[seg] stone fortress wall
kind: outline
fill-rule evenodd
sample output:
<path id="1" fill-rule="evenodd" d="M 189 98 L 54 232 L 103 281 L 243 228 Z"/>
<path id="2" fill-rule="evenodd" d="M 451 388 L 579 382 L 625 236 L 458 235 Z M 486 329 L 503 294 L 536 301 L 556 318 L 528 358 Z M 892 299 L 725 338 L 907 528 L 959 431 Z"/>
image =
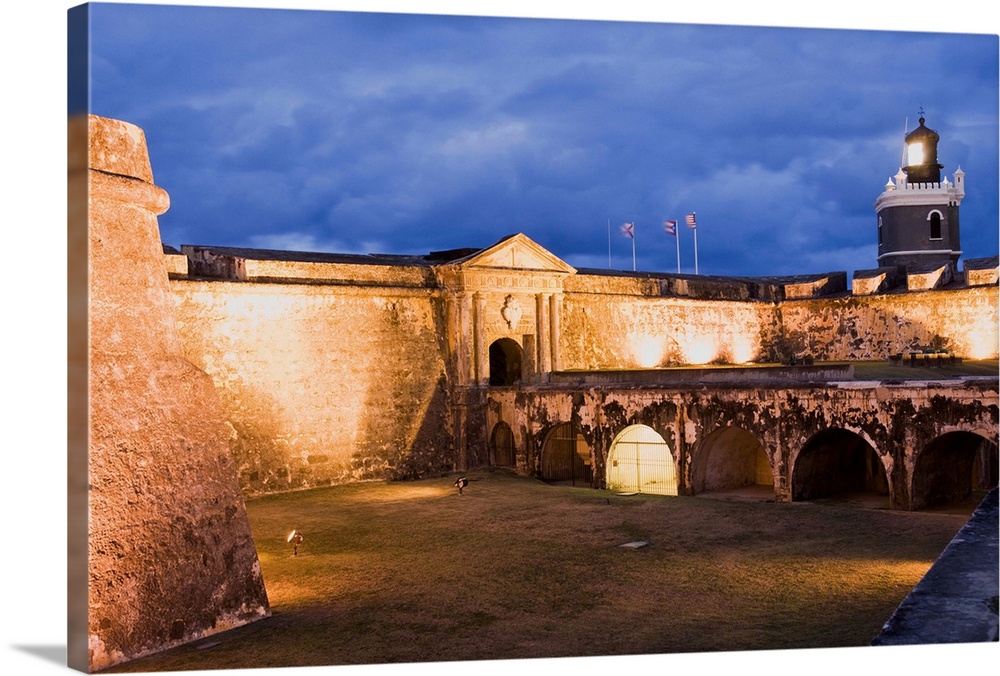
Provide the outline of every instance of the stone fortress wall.
<path id="1" fill-rule="evenodd" d="M 462 335 L 475 342 L 472 310 L 463 315 L 462 293 L 449 288 L 447 275 L 412 262 L 385 265 L 350 262 L 253 260 L 273 255 L 267 252 L 215 250 L 213 267 L 189 272 L 206 253 L 187 247 L 188 254 L 169 251 L 174 311 L 186 358 L 213 377 L 231 428 L 231 445 L 244 491 L 249 495 L 364 480 L 434 475 L 489 462 L 486 420 L 478 416 L 475 357 L 463 354 Z M 529 360 L 537 361 L 540 321 L 557 339 L 557 363 L 531 382 L 549 382 L 552 372 L 643 369 L 667 365 L 787 360 L 792 354 L 824 360 L 883 360 L 903 350 L 944 347 L 965 358 L 997 357 L 997 290 L 994 284 L 855 295 L 843 289 L 822 296 L 826 284 L 799 280 L 685 279 L 670 275 L 634 276 L 596 271 L 579 271 L 564 277 L 562 292 L 540 306 L 531 288 L 485 295 L 481 344 L 506 336 L 520 345 Z M 521 317 L 512 331 L 500 313 L 507 295 L 517 299 Z M 559 316 L 556 331 L 551 328 L 551 316 Z"/>

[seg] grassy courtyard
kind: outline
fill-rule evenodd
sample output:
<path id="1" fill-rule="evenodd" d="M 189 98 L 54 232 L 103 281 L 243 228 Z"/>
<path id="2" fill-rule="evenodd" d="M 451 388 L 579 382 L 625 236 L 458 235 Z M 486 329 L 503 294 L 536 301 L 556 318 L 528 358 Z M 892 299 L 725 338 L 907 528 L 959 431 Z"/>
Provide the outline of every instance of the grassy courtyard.
<path id="1" fill-rule="evenodd" d="M 552 486 L 502 472 L 470 472 L 471 483 L 460 497 L 450 478 L 343 486 L 253 499 L 247 505 L 273 613 L 268 619 L 112 669 L 119 672 L 635 654 L 852 646 L 865 646 L 966 520 L 969 514 L 896 512 L 823 504 L 781 504 L 687 497 L 623 496 L 603 491 Z M 306 537 L 295 558 L 285 536 L 295 527 Z M 646 540 L 647 547 L 629 550 L 620 544 Z"/>

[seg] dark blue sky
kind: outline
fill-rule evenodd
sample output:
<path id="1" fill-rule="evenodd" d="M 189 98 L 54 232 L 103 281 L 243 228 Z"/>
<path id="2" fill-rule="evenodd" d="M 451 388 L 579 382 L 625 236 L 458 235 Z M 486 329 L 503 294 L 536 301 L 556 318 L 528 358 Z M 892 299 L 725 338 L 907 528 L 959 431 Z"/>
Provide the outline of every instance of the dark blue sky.
<path id="1" fill-rule="evenodd" d="M 724 26 L 569 19 L 500 18 L 96 3 L 92 7 L 91 112 L 136 123 L 146 131 L 156 181 L 169 192 L 173 206 L 159 221 L 166 244 L 206 244 L 343 252 L 424 253 L 431 250 L 487 245 L 514 231 L 525 233 L 576 267 L 608 267 L 610 221 L 612 268 L 631 269 L 631 242 L 619 233 L 621 223 L 634 220 L 639 270 L 676 271 L 675 240 L 664 233 L 663 220 L 697 212 L 699 267 L 703 274 L 765 275 L 875 268 L 875 199 L 898 168 L 905 122 L 914 129 L 920 108 L 941 136 L 939 156 L 948 177 L 959 165 L 966 172 L 967 195 L 962 205 L 962 243 L 966 258 L 997 254 L 998 41 L 996 35 Z M 692 232 L 680 230 L 682 270 L 694 270 Z"/>

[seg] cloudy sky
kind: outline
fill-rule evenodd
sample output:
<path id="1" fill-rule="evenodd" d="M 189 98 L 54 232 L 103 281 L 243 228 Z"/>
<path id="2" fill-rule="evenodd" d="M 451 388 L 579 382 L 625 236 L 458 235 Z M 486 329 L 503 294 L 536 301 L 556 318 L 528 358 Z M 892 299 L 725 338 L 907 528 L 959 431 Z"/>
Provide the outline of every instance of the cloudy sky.
<path id="1" fill-rule="evenodd" d="M 876 267 L 874 200 L 899 167 L 904 127 L 915 128 L 920 109 L 941 136 L 939 156 L 948 177 L 959 165 L 967 174 L 967 195 L 962 205 L 962 243 L 966 258 L 997 254 L 998 41 L 996 35 L 725 26 L 613 20 L 547 19 L 96 3 L 91 14 L 91 112 L 136 123 L 146 131 L 156 182 L 170 192 L 172 207 L 160 220 L 163 242 L 360 253 L 409 253 L 488 244 L 521 231 L 576 267 L 632 269 L 632 241 L 620 234 L 621 223 L 634 222 L 638 269 L 676 272 L 678 241 L 666 234 L 662 222 L 696 212 L 700 273 L 762 276 Z M 680 229 L 681 270 L 695 269 L 693 231 Z"/>

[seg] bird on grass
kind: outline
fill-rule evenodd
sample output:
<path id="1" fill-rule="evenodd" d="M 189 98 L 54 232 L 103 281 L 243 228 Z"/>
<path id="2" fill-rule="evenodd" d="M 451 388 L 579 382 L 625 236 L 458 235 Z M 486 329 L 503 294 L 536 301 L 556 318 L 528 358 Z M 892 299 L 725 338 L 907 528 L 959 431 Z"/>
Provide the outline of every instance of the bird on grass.
<path id="1" fill-rule="evenodd" d="M 460 495 L 464 494 L 463 493 L 463 489 L 469 484 L 467 477 L 461 477 L 456 480 L 454 484 L 458 489 Z"/>

